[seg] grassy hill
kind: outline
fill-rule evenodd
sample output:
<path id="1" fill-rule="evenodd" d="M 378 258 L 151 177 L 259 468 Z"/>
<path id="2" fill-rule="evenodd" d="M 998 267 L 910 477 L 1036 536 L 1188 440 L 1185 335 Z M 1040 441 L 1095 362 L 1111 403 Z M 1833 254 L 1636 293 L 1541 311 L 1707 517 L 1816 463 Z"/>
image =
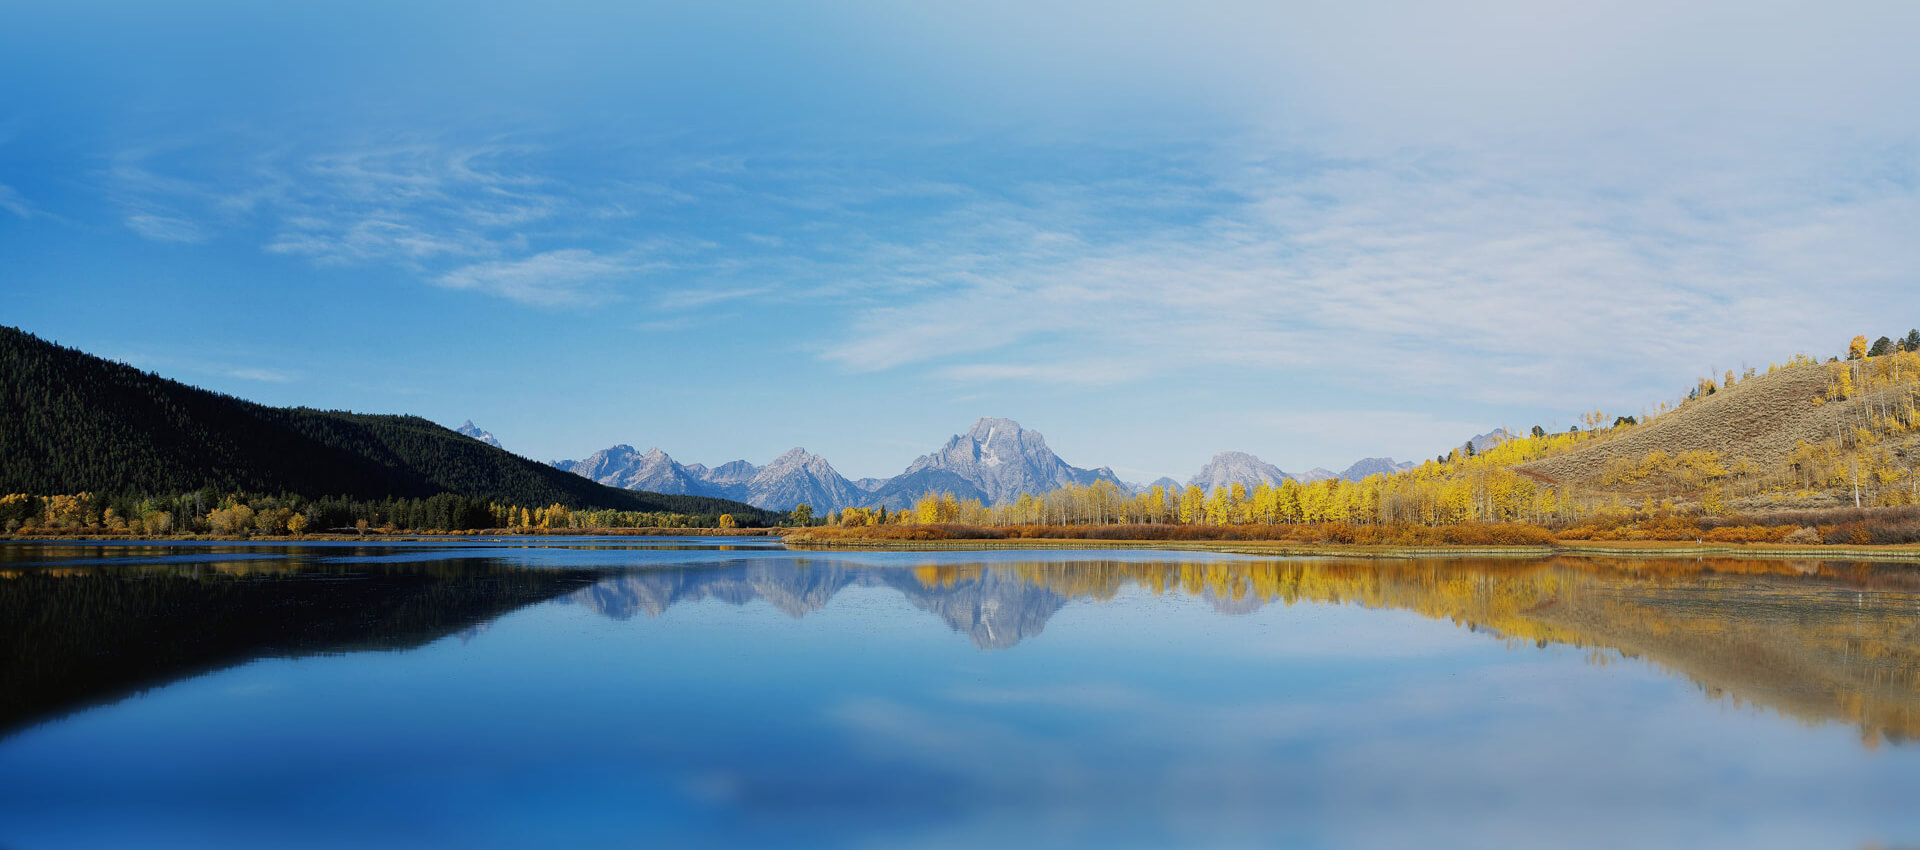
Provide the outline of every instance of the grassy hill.
<path id="1" fill-rule="evenodd" d="M 730 500 L 639 492 L 608 487 L 482 443 L 418 417 L 270 407 L 200 389 L 45 341 L 17 329 L 0 327 L 0 492 L 38 493 L 115 492 L 171 493 L 201 489 L 365 498 L 426 498 L 442 493 L 515 504 L 699 514 L 731 513 L 743 519 L 771 519 L 767 512 Z"/>
<path id="2" fill-rule="evenodd" d="M 1513 466 L 1515 471 L 1576 494 L 1617 496 L 1627 500 L 1671 499 L 1681 503 L 1717 503 L 1739 510 L 1852 506 L 1857 482 L 1862 506 L 1912 504 L 1920 441 L 1915 405 L 1920 398 L 1920 353 L 1898 352 L 1856 361 L 1796 365 L 1728 384 L 1644 423 L 1604 430 L 1598 439 L 1575 443 L 1565 450 Z"/>
<path id="3" fill-rule="evenodd" d="M 1816 406 L 1814 402 L 1829 384 L 1827 369 L 1818 365 L 1785 370 L 1749 379 L 1641 425 L 1629 427 L 1612 439 L 1581 444 L 1565 453 L 1518 467 L 1556 484 L 1597 489 L 1608 486 L 1609 473 L 1623 461 L 1637 463 L 1653 451 L 1675 456 L 1688 452 L 1704 451 L 1749 459 L 1764 467 L 1783 465 L 1799 441 L 1816 440 L 1829 435 L 1840 406 Z"/>

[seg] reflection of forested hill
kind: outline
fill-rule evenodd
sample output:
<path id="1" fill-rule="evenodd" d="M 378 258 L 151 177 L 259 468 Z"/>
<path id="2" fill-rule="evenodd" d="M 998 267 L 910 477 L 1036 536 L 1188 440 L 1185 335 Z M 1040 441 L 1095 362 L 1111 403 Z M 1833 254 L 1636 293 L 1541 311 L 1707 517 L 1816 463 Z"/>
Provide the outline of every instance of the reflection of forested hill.
<path id="1" fill-rule="evenodd" d="M 363 568 L 290 568 L 286 562 L 249 560 L 140 568 L 80 567 L 0 570 L 0 707 L 0 735 L 31 722 L 186 677 L 264 657 L 413 648 L 527 604 L 560 595 L 591 580 L 588 574 L 565 570 L 523 570 L 476 558 Z"/>

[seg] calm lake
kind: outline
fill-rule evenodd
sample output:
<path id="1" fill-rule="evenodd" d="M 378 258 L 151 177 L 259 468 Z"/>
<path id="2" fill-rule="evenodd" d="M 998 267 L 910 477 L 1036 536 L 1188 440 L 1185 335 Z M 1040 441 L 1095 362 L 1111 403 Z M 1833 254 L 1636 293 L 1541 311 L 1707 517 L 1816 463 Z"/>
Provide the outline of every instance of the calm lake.
<path id="1" fill-rule="evenodd" d="M 225 545 L 0 544 L 0 848 L 755 847 L 1862 848 L 1920 846 L 1920 566 L 1752 560 L 1279 560 L 1160 551 L 798 553 L 758 539 L 627 539 L 409 544 Z"/>

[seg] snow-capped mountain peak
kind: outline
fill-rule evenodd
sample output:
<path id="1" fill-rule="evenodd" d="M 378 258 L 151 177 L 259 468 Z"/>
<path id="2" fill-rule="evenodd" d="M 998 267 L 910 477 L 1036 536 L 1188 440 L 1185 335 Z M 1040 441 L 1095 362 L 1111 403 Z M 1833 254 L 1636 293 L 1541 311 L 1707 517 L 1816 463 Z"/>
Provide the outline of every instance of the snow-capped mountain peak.
<path id="1" fill-rule="evenodd" d="M 489 432 L 481 429 L 470 419 L 454 430 L 456 432 L 497 448 L 503 447 L 497 438 Z"/>

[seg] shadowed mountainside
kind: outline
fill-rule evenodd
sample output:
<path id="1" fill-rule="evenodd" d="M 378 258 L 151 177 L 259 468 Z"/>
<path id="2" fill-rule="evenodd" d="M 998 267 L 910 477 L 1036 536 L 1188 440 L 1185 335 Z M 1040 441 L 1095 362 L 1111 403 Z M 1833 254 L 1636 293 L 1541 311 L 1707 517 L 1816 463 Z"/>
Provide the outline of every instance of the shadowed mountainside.
<path id="1" fill-rule="evenodd" d="M 0 447 L 0 491 L 44 494 L 92 492 L 164 494 L 202 489 L 366 498 L 428 498 L 444 492 L 503 503 L 704 514 L 729 512 L 766 521 L 770 516 L 743 504 L 715 499 L 636 492 L 604 486 L 521 457 L 417 417 L 270 407 L 187 385 L 44 341 L 17 329 L 0 327 Z"/>

